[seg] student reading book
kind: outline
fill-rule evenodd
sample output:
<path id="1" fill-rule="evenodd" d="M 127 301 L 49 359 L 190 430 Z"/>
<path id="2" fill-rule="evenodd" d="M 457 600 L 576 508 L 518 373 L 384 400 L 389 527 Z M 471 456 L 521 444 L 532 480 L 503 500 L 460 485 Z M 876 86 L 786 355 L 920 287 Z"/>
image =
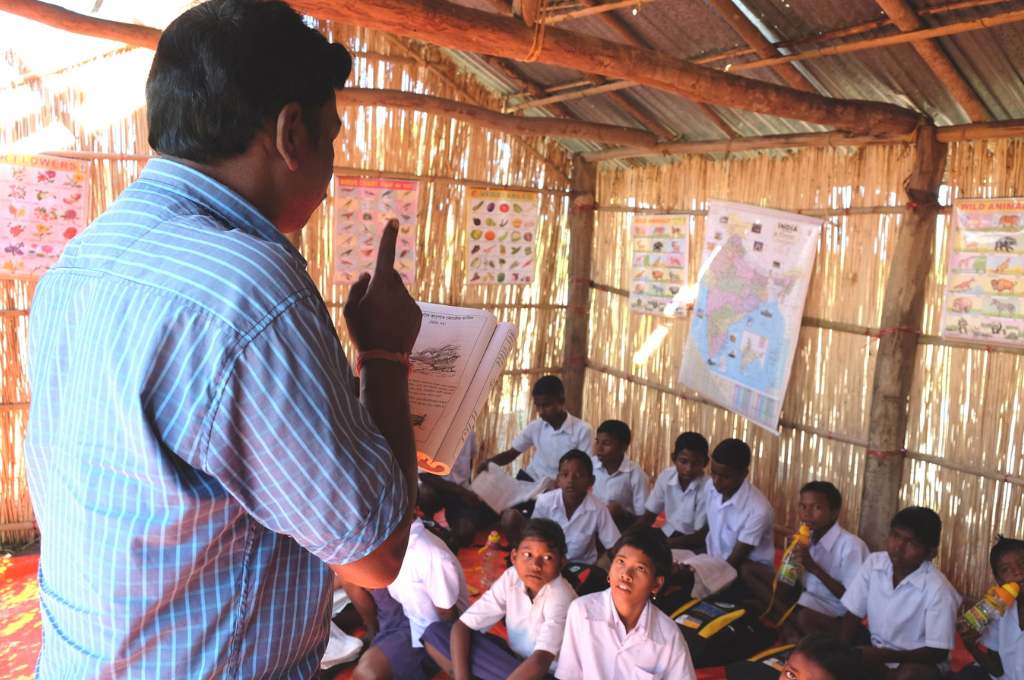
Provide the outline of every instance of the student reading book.
<path id="1" fill-rule="evenodd" d="M 440 475 L 447 474 L 470 432 L 491 388 L 501 373 L 516 336 L 516 327 L 507 323 L 498 323 L 493 315 L 485 310 L 454 307 L 421 302 L 422 319 L 421 330 L 410 356 L 409 401 L 413 421 L 419 467 L 424 471 Z"/>

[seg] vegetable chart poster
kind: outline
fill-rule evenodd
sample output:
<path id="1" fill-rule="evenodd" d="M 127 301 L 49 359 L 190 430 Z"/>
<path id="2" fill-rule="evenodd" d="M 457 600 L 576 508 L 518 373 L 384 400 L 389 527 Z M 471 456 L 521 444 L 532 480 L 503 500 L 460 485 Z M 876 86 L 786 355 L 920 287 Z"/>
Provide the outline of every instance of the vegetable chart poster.
<path id="1" fill-rule="evenodd" d="M 57 262 L 67 242 L 88 226 L 90 201 L 89 162 L 44 156 L 9 156 L 0 156 L 0 278 L 37 278 Z"/>
<path id="2" fill-rule="evenodd" d="M 635 215 L 632 222 L 633 252 L 630 289 L 630 309 L 635 312 L 658 315 L 682 317 L 686 314 L 686 306 L 681 300 L 688 282 L 688 237 L 689 217 L 681 215 Z"/>
<path id="3" fill-rule="evenodd" d="M 468 221 L 468 275 L 470 284 L 503 284 L 522 285 L 531 283 L 534 279 L 536 246 L 535 239 L 538 216 L 537 197 L 533 193 L 510 191 L 469 188 L 466 195 Z"/>
<path id="4" fill-rule="evenodd" d="M 395 267 L 407 287 L 415 281 L 416 265 L 416 233 L 418 218 L 419 184 L 412 180 L 382 179 L 337 176 L 335 187 L 335 218 L 333 278 L 335 283 L 350 285 L 356 282 L 363 272 L 373 273 L 380 238 L 387 221 L 392 218 L 399 219 L 399 233 L 396 249 Z"/>

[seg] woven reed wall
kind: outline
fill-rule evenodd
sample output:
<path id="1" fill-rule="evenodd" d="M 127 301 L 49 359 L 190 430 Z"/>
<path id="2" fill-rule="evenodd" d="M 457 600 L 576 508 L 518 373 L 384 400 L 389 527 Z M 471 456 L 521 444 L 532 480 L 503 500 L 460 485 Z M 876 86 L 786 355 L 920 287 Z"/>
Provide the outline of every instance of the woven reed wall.
<path id="1" fill-rule="evenodd" d="M 784 408 L 782 434 L 776 437 L 721 408 L 706 403 L 677 383 L 677 371 L 690 320 L 670 321 L 629 313 L 626 294 L 629 272 L 629 213 L 599 209 L 594 249 L 591 340 L 584 412 L 592 423 L 619 416 L 636 432 L 631 454 L 652 476 L 668 465 L 673 440 L 681 431 L 698 430 L 714 445 L 724 437 L 738 436 L 753 446 L 752 481 L 772 499 L 779 527 L 795 527 L 797 490 L 811 479 L 832 480 L 844 494 L 843 524 L 857 529 L 876 340 L 891 249 L 901 224 L 895 207 L 903 203 L 902 180 L 910 173 L 910 147 L 895 145 L 847 149 L 809 149 L 785 155 L 726 160 L 686 157 L 669 165 L 623 170 L 604 168 L 599 174 L 598 205 L 700 211 L 712 197 L 789 210 L 851 210 L 852 214 L 828 216 L 819 246 L 802 328 Z M 939 338 L 925 337 L 919 348 L 902 494 L 904 502 L 926 504 L 941 513 L 946 527 L 938 563 L 961 590 L 977 594 L 991 580 L 986 555 L 996 529 L 1008 534 L 1024 534 L 1020 484 L 980 477 L 977 469 L 1021 476 L 1024 433 L 1020 415 L 1023 390 L 1020 353 L 941 347 Z M 1019 194 L 1024 188 L 1024 169 L 1020 140 L 960 144 L 950 147 L 949 181 L 965 196 Z M 925 334 L 937 335 L 947 216 L 937 224 L 938 250 L 928 294 Z M 670 328 L 664 342 L 640 365 L 633 356 L 660 323 Z M 702 243 L 703 215 L 695 214 L 690 221 L 691 244 Z M 921 459 L 930 456 L 971 471 L 963 473 Z M 691 279 L 695 281 L 700 246 L 691 249 Z M 869 215 L 856 212 L 879 207 Z"/>
<path id="2" fill-rule="evenodd" d="M 521 337 L 499 386 L 495 388 L 478 424 L 485 454 L 504 447 L 530 416 L 529 386 L 545 371 L 560 371 L 565 317 L 568 240 L 565 230 L 567 156 L 556 143 L 504 135 L 430 115 L 382 108 L 342 108 L 343 131 L 336 142 L 336 165 L 346 168 L 450 178 L 422 180 L 417 259 L 419 279 L 412 292 L 420 300 L 491 308 L 499 319 L 517 324 Z M 141 93 L 153 53 L 138 49 L 111 50 L 110 43 L 70 37 L 89 55 L 89 61 L 26 79 L 29 67 L 11 52 L 11 72 L 0 74 L 0 101 L 28 102 L 27 106 L 0 114 L 0 144 L 16 142 L 57 124 L 67 126 L 76 150 L 127 155 L 149 155 L 145 114 L 138 106 L 127 112 L 96 126 L 94 88 L 113 79 L 120 88 Z M 537 260 L 552 265 L 538 268 L 538 279 L 530 286 L 467 286 L 463 208 L 463 180 L 537 190 L 541 206 L 536 236 Z M 27 528 L 0 529 L 0 542 L 22 542 L 33 538 L 32 511 L 25 479 L 23 441 L 30 398 L 25 368 L 28 313 L 33 288 L 29 282 L 0 279 L 0 522 L 0 527 L 27 524 Z M 408 89 L 497 108 L 501 103 L 473 80 L 458 73 L 438 50 L 413 50 L 390 38 L 355 29 L 340 29 L 325 23 L 321 30 L 358 53 L 395 56 L 394 62 L 377 58 L 356 58 L 353 80 L 358 86 Z M 348 347 L 341 309 L 347 290 L 330 282 L 332 211 L 322 208 L 312 216 L 299 244 L 309 262 L 309 271 L 332 311 L 342 340 Z M 142 160 L 92 160 L 91 165 L 93 218 L 97 215 L 142 171 Z M 70 39 L 66 34 L 52 30 L 52 41 Z M 79 113 L 89 109 L 88 126 Z"/>

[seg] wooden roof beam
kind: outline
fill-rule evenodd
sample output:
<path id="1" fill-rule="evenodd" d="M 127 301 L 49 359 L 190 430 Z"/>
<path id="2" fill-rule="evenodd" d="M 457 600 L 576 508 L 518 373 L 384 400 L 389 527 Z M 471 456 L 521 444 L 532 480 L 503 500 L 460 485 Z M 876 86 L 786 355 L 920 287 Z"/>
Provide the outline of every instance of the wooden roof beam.
<path id="1" fill-rule="evenodd" d="M 755 24 L 742 13 L 733 0 L 707 0 L 717 12 L 754 51 L 760 58 L 768 58 L 780 56 L 780 52 L 772 44 L 761 32 Z M 792 88 L 809 92 L 817 91 L 810 81 L 791 64 L 779 64 L 772 69 Z"/>
<path id="2" fill-rule="evenodd" d="M 972 121 L 985 121 L 991 118 L 989 110 L 940 45 L 932 40 L 913 42 L 913 48 L 925 62 L 940 82 L 944 84 L 954 99 Z M 903 33 L 925 28 L 924 24 L 906 0 L 876 0 L 876 2 Z"/>

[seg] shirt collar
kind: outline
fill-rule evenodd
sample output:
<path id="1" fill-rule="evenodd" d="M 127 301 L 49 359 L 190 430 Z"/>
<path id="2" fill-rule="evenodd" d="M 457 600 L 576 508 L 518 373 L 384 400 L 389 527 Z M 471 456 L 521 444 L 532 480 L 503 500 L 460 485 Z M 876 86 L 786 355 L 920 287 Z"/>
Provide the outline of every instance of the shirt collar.
<path id="1" fill-rule="evenodd" d="M 624 474 L 629 473 L 636 465 L 627 458 L 624 458 L 618 469 L 617 469 L 615 473 L 608 473 L 603 464 L 597 456 L 593 456 L 594 460 L 598 462 L 598 468 L 610 476 L 615 476 L 621 473 Z"/>
<path id="2" fill-rule="evenodd" d="M 750 486 L 749 478 L 745 478 L 740 487 L 728 500 L 723 500 L 721 503 L 721 507 L 732 505 L 742 506 L 750 492 Z"/>
<path id="3" fill-rule="evenodd" d="M 301 259 L 304 267 L 307 262 L 298 251 L 271 222 L 248 201 L 232 189 L 203 173 L 180 162 L 166 158 L 158 157 L 150 160 L 139 177 L 140 182 L 154 184 L 183 198 L 204 207 L 218 216 L 232 228 L 265 241 L 279 245 L 292 255 Z"/>
<path id="4" fill-rule="evenodd" d="M 927 560 L 922 562 L 916 570 L 904 578 L 896 587 L 901 587 L 905 584 L 920 589 L 924 588 L 929 577 L 935 567 L 931 561 Z M 877 569 L 886 575 L 891 583 L 894 570 L 892 561 L 887 553 Z"/>
<path id="5" fill-rule="evenodd" d="M 577 420 L 571 413 L 567 413 L 566 418 L 558 429 L 555 429 L 548 421 L 544 420 L 541 421 L 543 427 L 557 433 L 564 433 L 571 434 L 575 429 L 575 424 Z"/>
<path id="6" fill-rule="evenodd" d="M 822 546 L 825 550 L 830 551 L 833 549 L 841 534 L 842 530 L 837 521 L 830 528 L 821 538 L 818 542 L 818 545 Z"/>
<path id="7" fill-rule="evenodd" d="M 595 500 L 592 491 L 589 491 L 574 513 L 574 517 L 583 512 L 592 512 L 600 507 Z M 564 515 L 567 519 L 571 519 L 568 515 L 563 494 L 561 489 L 556 489 L 557 493 L 557 502 Z"/>
<path id="8" fill-rule="evenodd" d="M 659 629 L 653 622 L 653 604 L 648 600 L 633 630 L 624 633 L 628 636 L 632 636 L 644 640 L 649 640 L 656 644 L 663 644 L 665 641 Z M 602 592 L 606 617 L 605 621 L 610 628 L 626 630 L 616 610 L 611 594 L 611 587 Z"/>
<path id="9" fill-rule="evenodd" d="M 699 491 L 707 477 L 704 473 L 702 475 L 690 481 L 686 488 L 682 489 L 677 472 L 673 470 L 673 474 L 669 476 L 668 485 L 673 485 L 680 488 L 684 493 L 695 492 Z"/>

